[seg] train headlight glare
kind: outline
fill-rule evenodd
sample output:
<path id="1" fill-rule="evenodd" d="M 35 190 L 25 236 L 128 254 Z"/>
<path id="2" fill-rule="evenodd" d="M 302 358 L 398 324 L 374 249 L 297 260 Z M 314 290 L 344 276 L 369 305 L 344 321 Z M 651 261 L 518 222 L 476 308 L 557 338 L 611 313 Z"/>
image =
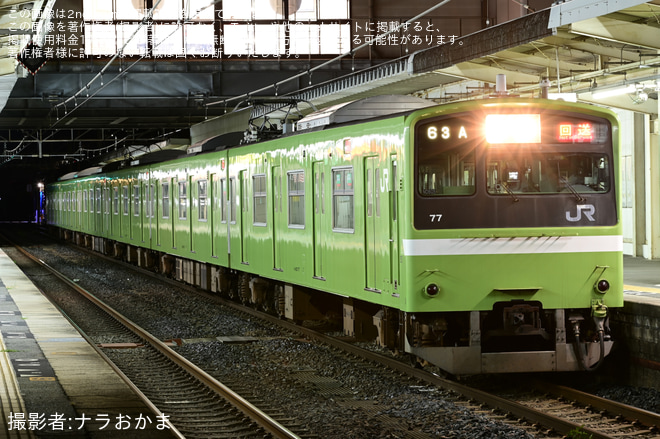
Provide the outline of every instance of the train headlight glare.
<path id="1" fill-rule="evenodd" d="M 428 296 L 433 297 L 437 296 L 440 291 L 440 289 L 437 285 L 432 283 L 432 284 L 427 285 L 425 291 Z"/>
<path id="2" fill-rule="evenodd" d="M 607 280 L 603 279 L 601 279 L 595 284 L 594 288 L 596 292 L 603 294 L 607 292 L 610 288 L 610 284 Z"/>
<path id="3" fill-rule="evenodd" d="M 540 114 L 488 114 L 485 119 L 485 133 L 487 142 L 491 144 L 504 144 L 541 143 L 541 127 Z"/>

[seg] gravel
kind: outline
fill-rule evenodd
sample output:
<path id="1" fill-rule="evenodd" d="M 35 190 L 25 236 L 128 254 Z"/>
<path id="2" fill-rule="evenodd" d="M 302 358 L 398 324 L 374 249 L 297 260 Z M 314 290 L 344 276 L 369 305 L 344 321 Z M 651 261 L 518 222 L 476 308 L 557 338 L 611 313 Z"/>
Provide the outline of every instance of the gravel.
<path id="1" fill-rule="evenodd" d="M 34 246 L 29 250 L 80 284 L 161 339 L 184 339 L 177 351 L 222 381 L 230 381 L 256 395 L 270 406 L 299 419 L 306 437 L 339 438 L 425 438 L 534 438 L 530 433 L 462 407 L 451 394 L 352 360 L 328 347 L 304 340 L 269 325 L 237 314 L 230 309 L 210 301 L 158 283 L 125 269 L 118 268 L 70 248 L 58 245 Z M 598 385 L 599 395 L 655 411 L 660 408 L 660 398 L 657 390 Z M 221 336 L 254 337 L 253 341 L 238 343 L 223 343 L 216 339 Z M 46 277 L 38 282 L 48 282 Z"/>

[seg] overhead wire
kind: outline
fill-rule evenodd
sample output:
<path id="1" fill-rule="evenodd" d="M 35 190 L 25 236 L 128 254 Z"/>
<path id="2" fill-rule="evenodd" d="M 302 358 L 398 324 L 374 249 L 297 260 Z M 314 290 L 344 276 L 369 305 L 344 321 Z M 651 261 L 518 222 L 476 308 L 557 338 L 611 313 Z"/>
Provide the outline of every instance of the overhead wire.
<path id="1" fill-rule="evenodd" d="M 377 41 L 381 40 L 407 26 L 419 19 L 450 2 L 452 0 L 444 0 L 419 14 L 396 27 L 383 34 L 378 35 L 378 37 L 366 42 L 351 50 L 335 57 L 319 65 L 282 80 L 275 83 L 241 95 L 223 99 L 215 102 L 207 103 L 206 106 L 211 106 L 221 104 L 226 104 L 233 101 L 248 99 L 256 94 L 273 89 L 277 90 L 279 86 L 301 77 L 309 75 L 313 72 L 336 62 L 348 56 L 352 56 L 361 49 L 374 45 Z"/>
<path id="2" fill-rule="evenodd" d="M 54 127 L 79 108 L 83 106 L 110 84 L 126 75 L 129 70 L 149 55 L 145 54 L 142 55 L 107 81 L 102 78 L 109 68 L 124 52 L 126 48 L 144 26 L 150 24 L 156 9 L 163 0 L 158 0 L 148 12 L 130 37 L 126 39 L 123 45 L 94 77 L 75 93 L 63 101 L 56 104 L 52 107 L 56 114 L 56 121 L 52 123 L 50 127 Z M 312 72 L 319 70 L 348 56 L 353 56 L 359 51 L 374 44 L 425 16 L 450 2 L 452 0 L 444 0 L 415 16 L 373 39 L 318 65 L 270 85 L 252 91 L 241 95 L 205 104 L 206 107 L 221 104 L 225 104 L 232 101 L 248 99 L 256 94 L 273 89 L 277 90 L 279 86 L 303 76 L 311 76 Z M 222 0 L 214 0 L 205 6 L 197 10 L 194 15 L 183 18 L 171 33 L 154 45 L 152 49 L 156 49 L 179 30 L 181 26 L 195 17 L 208 8 L 213 6 Z M 101 86 L 90 93 L 91 87 L 100 78 Z M 60 108 L 64 110 L 64 115 L 60 118 L 59 113 Z M 71 109 L 66 106 L 73 102 Z M 82 103 L 77 103 L 79 98 Z"/>

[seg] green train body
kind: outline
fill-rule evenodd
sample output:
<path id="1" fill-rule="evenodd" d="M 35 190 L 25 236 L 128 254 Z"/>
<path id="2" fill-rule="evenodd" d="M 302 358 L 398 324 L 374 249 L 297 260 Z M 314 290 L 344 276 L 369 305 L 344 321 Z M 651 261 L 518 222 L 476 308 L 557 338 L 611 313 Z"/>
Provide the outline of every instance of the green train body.
<path id="1" fill-rule="evenodd" d="M 305 131 L 267 141 L 73 178 L 47 185 L 48 222 L 81 244 L 157 269 L 194 285 L 234 296 L 294 320 L 341 317 L 346 335 L 377 337 L 378 343 L 436 364 L 454 374 L 589 369 L 600 362 L 612 347 L 607 328 L 607 308 L 623 306 L 622 235 L 617 187 L 619 163 L 618 123 L 613 113 L 591 106 L 544 100 L 524 100 L 507 98 L 434 106 L 373 119 Z"/>

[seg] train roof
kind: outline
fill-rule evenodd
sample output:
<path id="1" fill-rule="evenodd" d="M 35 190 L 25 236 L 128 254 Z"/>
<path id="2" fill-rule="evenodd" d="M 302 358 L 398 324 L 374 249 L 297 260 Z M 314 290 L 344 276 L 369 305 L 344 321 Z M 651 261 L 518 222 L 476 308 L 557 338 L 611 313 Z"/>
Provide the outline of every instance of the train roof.
<path id="1" fill-rule="evenodd" d="M 392 115 L 437 105 L 434 101 L 406 95 L 380 95 L 340 104 L 326 108 L 311 114 L 298 121 L 296 128 L 298 131 L 307 130 L 324 126 L 344 123 Z"/>
<path id="2" fill-rule="evenodd" d="M 58 181 L 64 181 L 71 180 L 76 178 L 83 177 L 103 172 L 102 171 L 102 167 L 98 166 L 94 167 L 87 168 L 81 171 L 76 171 L 65 174 L 58 178 Z"/>
<path id="3" fill-rule="evenodd" d="M 189 155 L 213 151 L 220 151 L 235 146 L 239 145 L 244 138 L 244 132 L 240 131 L 235 132 L 231 132 L 218 135 L 203 140 L 192 145 L 187 148 L 186 153 Z"/>

